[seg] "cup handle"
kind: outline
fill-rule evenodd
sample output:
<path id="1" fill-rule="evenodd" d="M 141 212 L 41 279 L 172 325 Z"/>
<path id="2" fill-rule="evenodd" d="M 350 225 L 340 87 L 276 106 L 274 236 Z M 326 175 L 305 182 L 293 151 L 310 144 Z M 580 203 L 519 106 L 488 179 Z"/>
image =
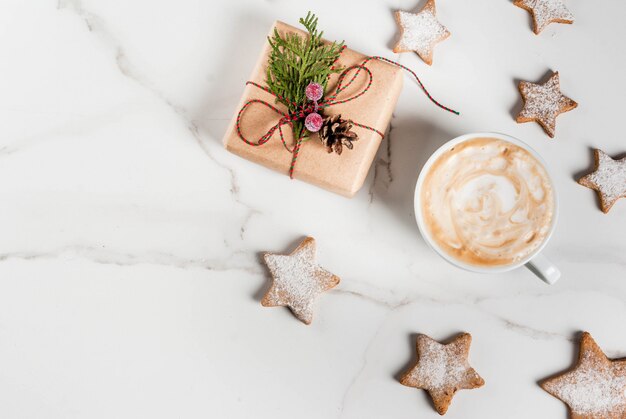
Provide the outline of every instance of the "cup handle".
<path id="1" fill-rule="evenodd" d="M 561 273 L 559 269 L 548 259 L 544 255 L 539 254 L 524 265 L 542 280 L 548 284 L 551 285 L 555 283 L 560 279 Z"/>

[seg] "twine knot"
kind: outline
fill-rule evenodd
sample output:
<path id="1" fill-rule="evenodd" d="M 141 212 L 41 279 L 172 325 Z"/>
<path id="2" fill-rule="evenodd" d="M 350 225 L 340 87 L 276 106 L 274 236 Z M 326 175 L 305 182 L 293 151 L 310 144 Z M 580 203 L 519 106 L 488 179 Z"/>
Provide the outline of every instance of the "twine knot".
<path id="1" fill-rule="evenodd" d="M 322 101 L 323 93 L 323 87 L 317 83 L 310 83 L 305 90 L 306 97 L 313 103 L 304 105 L 296 104 L 285 98 L 271 91 L 268 87 L 249 81 L 245 85 L 252 85 L 272 95 L 282 101 L 289 103 L 296 111 L 289 113 L 283 111 L 266 101 L 258 99 L 251 99 L 244 103 L 237 116 L 236 129 L 241 140 L 251 146 L 261 146 L 271 139 L 278 130 L 280 139 L 286 150 L 292 153 L 292 160 L 289 170 L 289 176 L 292 178 L 301 145 L 305 136 L 296 139 L 292 149 L 287 145 L 282 130 L 282 125 L 289 125 L 293 128 L 293 122 L 304 119 L 304 125 L 309 132 L 317 132 L 321 128 L 323 120 L 318 111 L 335 105 L 349 102 L 362 96 L 371 88 L 374 79 L 371 70 L 365 65 L 373 60 L 379 60 L 396 66 L 410 73 L 416 80 L 422 90 L 435 105 L 449 112 L 459 115 L 458 112 L 439 103 L 429 93 L 415 72 L 401 64 L 380 56 L 373 56 L 365 59 L 361 64 L 357 64 L 347 68 L 340 74 L 334 93 L 328 96 Z M 271 127 L 267 132 L 256 141 L 250 141 L 243 134 L 241 130 L 241 119 L 246 109 L 256 103 L 260 104 L 269 108 L 281 116 L 276 124 Z M 361 91 L 350 97 L 343 99 L 338 99 L 339 95 L 353 83 L 362 71 L 367 75 L 368 79 L 366 86 Z M 375 132 L 384 140 L 384 134 L 375 128 L 352 121 L 352 125 Z M 356 70 L 348 82 L 344 84 L 346 78 L 353 70 Z"/>

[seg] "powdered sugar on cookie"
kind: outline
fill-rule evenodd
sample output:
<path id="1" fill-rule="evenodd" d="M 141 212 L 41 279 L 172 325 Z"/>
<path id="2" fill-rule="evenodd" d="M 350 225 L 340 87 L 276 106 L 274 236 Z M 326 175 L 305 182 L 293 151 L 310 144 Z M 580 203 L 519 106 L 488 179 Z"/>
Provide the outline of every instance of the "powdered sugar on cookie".
<path id="1" fill-rule="evenodd" d="M 401 11 L 396 11 L 396 19 L 401 30 L 400 40 L 394 48 L 394 52 L 402 52 L 415 51 L 428 65 L 432 64 L 433 50 L 435 45 L 450 36 L 450 32 L 437 20 L 434 0 L 429 0 L 423 9 L 418 13 L 412 13 Z"/>
<path id="2" fill-rule="evenodd" d="M 314 303 L 317 296 L 323 292 L 336 286 L 339 282 L 339 278 L 317 265 L 315 240 L 308 236 L 291 255 L 264 254 L 264 259 L 273 278 L 272 286 L 261 302 L 263 306 L 288 306 L 296 317 L 305 323 L 310 324 L 312 320 Z"/>
<path id="3" fill-rule="evenodd" d="M 573 414 L 585 417 L 613 419 L 618 419 L 626 417 L 626 360 L 609 360 L 588 333 L 584 333 L 581 340 L 580 354 L 577 366 L 571 371 L 546 381 L 541 385 L 544 389 L 567 404 L 571 409 Z"/>
<path id="4" fill-rule="evenodd" d="M 451 342 L 445 345 L 438 342 L 425 335 L 419 335 L 417 339 L 417 347 L 418 359 L 417 364 L 408 371 L 400 380 L 403 385 L 427 390 L 433 400 L 436 410 L 443 415 L 447 410 L 456 391 L 460 389 L 473 389 L 483 385 L 484 381 L 468 363 L 469 347 L 471 343 L 471 335 L 464 333 L 458 336 Z"/>
<path id="5" fill-rule="evenodd" d="M 554 137 L 556 126 L 556 119 L 559 114 L 569 111 L 577 107 L 577 103 L 571 99 L 563 95 L 560 90 L 560 84 L 559 73 L 555 72 L 545 84 L 537 84 L 522 80 L 519 84 L 519 89 L 524 101 L 524 106 L 516 119 L 519 123 L 535 121 L 539 123 L 550 137 Z"/>
<path id="6" fill-rule="evenodd" d="M 581 185 L 594 189 L 599 193 L 602 205 L 602 209 L 606 214 L 618 199 L 626 196 L 626 157 L 616 161 L 598 148 L 595 152 L 596 158 L 596 170 L 592 173 L 583 177 L 579 181 Z"/>
<path id="7" fill-rule="evenodd" d="M 574 17 L 564 4 L 562 0 L 515 0 L 514 4 L 529 11 L 532 14 L 534 22 L 534 32 L 538 34 L 548 25 L 551 23 L 557 23 L 572 24 L 574 20 Z"/>
<path id="8" fill-rule="evenodd" d="M 419 361 L 418 365 L 410 372 L 412 379 L 423 382 L 425 388 L 438 390 L 446 387 L 457 386 L 464 378 L 466 371 L 470 368 L 466 359 L 460 357 L 454 347 L 443 345 L 429 338 L 428 339 L 422 338 L 418 343 Z"/>
<path id="9" fill-rule="evenodd" d="M 583 366 L 564 378 L 557 387 L 553 388 L 553 393 L 568 404 L 576 412 L 583 414 L 605 415 L 617 408 L 626 406 L 626 376 L 619 377 L 615 375 L 610 367 L 590 360 L 589 365 Z"/>

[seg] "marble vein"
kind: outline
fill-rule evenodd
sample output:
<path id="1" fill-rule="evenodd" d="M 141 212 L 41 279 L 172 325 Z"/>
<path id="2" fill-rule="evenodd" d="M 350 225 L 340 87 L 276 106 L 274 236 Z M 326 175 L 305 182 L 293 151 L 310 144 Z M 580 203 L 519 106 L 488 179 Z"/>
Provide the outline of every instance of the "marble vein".
<path id="1" fill-rule="evenodd" d="M 103 19 L 87 10 L 81 0 L 58 0 L 57 9 L 62 10 L 68 10 L 73 12 L 82 19 L 90 32 L 100 37 L 114 53 L 115 62 L 121 74 L 140 85 L 151 93 L 174 112 L 182 121 L 205 155 L 217 166 L 227 172 L 230 179 L 230 192 L 235 203 L 244 206 L 248 212 L 240 228 L 240 237 L 243 238 L 247 225 L 253 217 L 260 212 L 242 201 L 240 197 L 240 189 L 236 173 L 232 168 L 221 162 L 214 156 L 210 147 L 203 139 L 199 129 L 199 124 L 185 107 L 176 103 L 171 99 L 133 66 L 120 41 L 107 27 Z"/>
<path id="2" fill-rule="evenodd" d="M 99 36 L 114 52 L 114 59 L 118 69 L 123 75 L 132 80 L 150 92 L 182 119 L 185 125 L 194 138 L 205 153 L 215 164 L 228 172 L 231 179 L 231 193 L 238 199 L 239 189 L 236 176 L 233 170 L 217 160 L 210 151 L 208 146 L 203 142 L 198 128 L 198 124 L 190 114 L 189 110 L 182 105 L 176 103 L 168 97 L 133 66 L 121 43 L 107 27 L 104 21 L 98 16 L 88 11 L 84 6 L 81 0 L 58 0 L 58 9 L 72 11 L 84 21 L 89 31 Z"/>
<path id="3" fill-rule="evenodd" d="M 340 404 L 340 410 L 337 418 L 340 419 L 344 416 L 346 407 L 350 397 L 351 392 L 359 381 L 368 366 L 368 360 L 370 356 L 370 353 L 378 337 L 387 324 L 388 315 L 386 315 L 375 330 L 368 342 L 364 350 L 361 363 L 359 368 L 344 391 Z"/>
<path id="4" fill-rule="evenodd" d="M 191 269 L 195 268 L 221 272 L 226 271 L 241 271 L 258 275 L 264 273 L 254 258 L 250 258 L 249 265 L 242 265 L 241 261 L 230 265 L 229 260 L 235 256 L 250 256 L 245 252 L 233 252 L 229 257 L 212 260 L 206 258 L 198 259 L 182 257 L 174 254 L 162 252 L 144 252 L 140 254 L 130 253 L 82 245 L 74 246 L 68 246 L 48 251 L 19 251 L 0 254 L 0 262 L 18 259 L 27 261 L 38 260 L 73 258 L 78 257 L 96 264 L 113 265 L 124 267 L 140 265 L 153 265 L 170 267 L 180 269 Z"/>
<path id="5" fill-rule="evenodd" d="M 452 296 L 449 298 L 437 298 L 431 295 L 419 294 L 413 294 L 409 296 L 405 296 L 398 300 L 392 301 L 379 297 L 383 294 L 383 290 L 374 289 L 371 294 L 366 292 L 351 290 L 350 285 L 346 280 L 342 289 L 337 289 L 332 293 L 347 295 L 361 300 L 387 309 L 390 313 L 402 308 L 416 304 L 428 304 L 437 306 L 446 305 L 453 305 L 462 306 L 479 312 L 493 319 L 501 324 L 506 329 L 514 333 L 537 340 L 562 340 L 572 342 L 572 337 L 567 335 L 532 327 L 495 313 L 483 307 L 478 303 L 470 298 L 459 296 Z M 499 299 L 504 299 L 509 298 L 509 296 L 503 296 Z M 490 297 L 490 301 L 496 299 L 495 297 Z M 552 294 L 549 296 L 554 296 L 558 294 Z"/>

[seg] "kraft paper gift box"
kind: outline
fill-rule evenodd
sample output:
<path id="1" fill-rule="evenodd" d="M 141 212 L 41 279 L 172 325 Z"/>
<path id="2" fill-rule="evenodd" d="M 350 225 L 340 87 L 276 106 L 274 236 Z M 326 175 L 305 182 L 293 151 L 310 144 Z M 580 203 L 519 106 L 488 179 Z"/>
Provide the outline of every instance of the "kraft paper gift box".
<path id="1" fill-rule="evenodd" d="M 309 140 L 302 143 L 292 177 L 348 197 L 354 196 L 362 186 L 383 138 L 376 132 L 356 126 L 352 129 L 359 137 L 351 151 L 344 147 L 342 155 L 328 152 L 316 133 L 310 134 Z M 373 81 L 366 93 L 354 100 L 324 108 L 324 116 L 341 114 L 342 118 L 373 128 L 382 133 L 386 132 L 403 84 L 402 70 L 396 66 L 374 59 L 366 63 L 371 72 Z M 237 130 L 237 114 L 247 101 L 254 99 L 264 100 L 286 113 L 286 107 L 276 101 L 274 96 L 255 86 L 247 84 L 244 90 L 241 101 L 224 137 L 224 144 L 227 150 L 244 158 L 284 174 L 288 176 L 293 156 L 282 144 L 278 129 L 264 145 L 252 146 L 241 140 Z M 247 108 L 240 118 L 241 133 L 250 141 L 256 142 L 276 124 L 282 116 L 267 107 L 256 103 Z M 267 41 L 249 80 L 265 87 L 267 64 L 270 48 Z M 363 63 L 367 56 L 347 48 L 341 54 L 337 65 L 344 68 Z M 344 99 L 355 95 L 367 86 L 368 78 L 364 70 L 353 83 L 338 95 L 338 99 Z M 282 37 L 287 32 L 295 32 L 303 36 L 309 36 L 306 32 L 277 20 L 270 30 L 270 37 L 276 28 Z M 325 95 L 335 93 L 339 74 L 333 74 L 329 79 Z M 282 125 L 286 143 L 292 146 L 294 141 L 290 125 Z M 352 70 L 345 78 L 344 85 L 352 76 L 356 70 Z"/>

